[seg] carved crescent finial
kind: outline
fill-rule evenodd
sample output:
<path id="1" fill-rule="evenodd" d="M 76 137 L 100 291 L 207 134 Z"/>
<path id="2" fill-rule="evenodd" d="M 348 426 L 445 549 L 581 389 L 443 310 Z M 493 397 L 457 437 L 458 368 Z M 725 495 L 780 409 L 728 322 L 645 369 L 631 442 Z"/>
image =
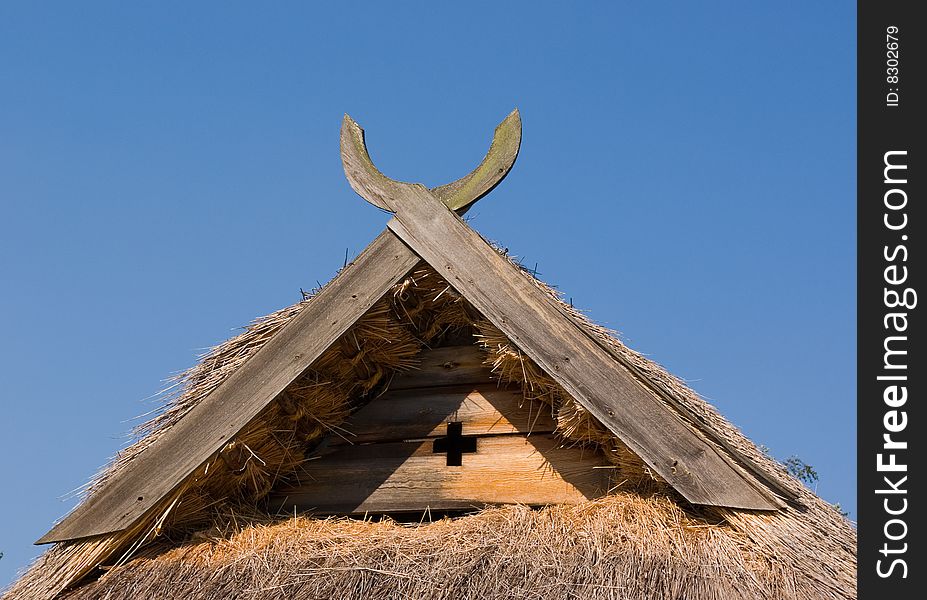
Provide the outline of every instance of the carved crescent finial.
<path id="1" fill-rule="evenodd" d="M 502 181 L 511 169 L 517 157 L 521 141 L 521 122 L 519 113 L 516 108 L 497 126 L 488 152 L 480 164 L 469 174 L 453 182 L 429 190 L 452 210 L 461 211 L 489 192 Z M 351 186 L 359 195 L 372 204 L 382 209 L 393 212 L 389 205 L 390 190 L 398 186 L 418 185 L 392 180 L 381 173 L 372 162 L 366 147 L 363 129 L 349 116 L 345 115 L 341 130 L 341 153 L 345 174 Z"/>

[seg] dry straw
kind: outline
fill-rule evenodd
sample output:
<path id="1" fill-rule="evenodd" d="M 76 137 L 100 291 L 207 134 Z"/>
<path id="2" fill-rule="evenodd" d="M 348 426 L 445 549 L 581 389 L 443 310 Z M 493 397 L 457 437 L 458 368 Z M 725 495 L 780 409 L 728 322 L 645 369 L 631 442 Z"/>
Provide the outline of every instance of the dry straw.
<path id="1" fill-rule="evenodd" d="M 532 598 L 634 598 L 750 599 L 761 598 L 833 598 L 798 571 L 780 569 L 773 559 L 750 552 L 751 541 L 730 527 L 723 527 L 685 511 L 667 497 L 622 493 L 576 506 L 554 506 L 538 510 L 515 506 L 484 510 L 474 515 L 411 527 L 387 520 L 377 522 L 346 519 L 315 520 L 301 517 L 275 522 L 237 518 L 240 528 L 234 532 L 204 532 L 204 539 L 168 550 L 154 548 L 100 580 L 75 590 L 70 599 L 195 598 L 217 600 L 230 597 L 271 599 L 312 598 Z"/>
<path id="2" fill-rule="evenodd" d="M 593 336 L 671 408 L 681 406 L 693 427 L 712 434 L 799 497 L 795 503 L 775 514 L 692 507 L 646 467 L 640 459 L 426 265 L 418 266 L 241 432 L 129 530 L 89 540 L 56 544 L 30 567 L 4 597 L 48 600 L 65 591 L 68 598 L 350 598 L 554 598 L 855 598 L 855 531 L 838 512 L 805 489 L 705 402 L 659 366 L 627 348 L 615 336 L 563 302 L 547 286 L 531 277 L 569 317 Z M 349 435 L 341 427 L 351 412 L 385 390 L 394 374 L 415 367 L 421 348 L 469 336 L 486 352 L 486 361 L 502 384 L 520 385 L 528 404 L 540 401 L 553 413 L 562 442 L 602 452 L 615 467 L 613 492 L 606 498 L 571 507 L 487 509 L 471 516 L 411 526 L 396 523 L 267 515 L 261 502 L 276 485 L 287 483 L 306 456 L 324 435 Z M 311 298 L 258 320 L 240 335 L 220 345 L 175 381 L 177 391 L 160 414 L 137 429 L 139 440 L 124 451 L 88 485 L 88 494 L 104 484 L 228 377 L 299 312 Z"/>

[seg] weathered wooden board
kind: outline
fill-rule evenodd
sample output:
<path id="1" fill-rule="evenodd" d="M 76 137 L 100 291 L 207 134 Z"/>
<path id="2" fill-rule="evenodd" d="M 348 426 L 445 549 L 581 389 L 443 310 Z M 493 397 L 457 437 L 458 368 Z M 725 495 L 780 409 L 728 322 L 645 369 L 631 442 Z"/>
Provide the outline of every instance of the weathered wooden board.
<path id="1" fill-rule="evenodd" d="M 270 507 L 285 512 L 296 510 L 324 514 L 343 514 L 409 512 L 426 510 L 463 510 L 495 504 L 514 503 L 537 505 L 560 503 L 576 503 L 605 494 L 608 490 L 610 469 L 601 455 L 577 448 L 562 448 L 551 434 L 527 436 L 512 435 L 477 438 L 477 452 L 464 454 L 461 466 L 446 466 L 446 455 L 433 453 L 433 441 L 345 446 L 323 457 L 308 461 L 301 476 L 302 485 L 278 491 L 270 500 Z"/>
<path id="2" fill-rule="evenodd" d="M 399 441 L 446 435 L 448 421 L 463 422 L 463 435 L 492 435 L 516 433 L 550 433 L 555 427 L 549 406 L 525 400 L 520 390 L 500 389 L 493 382 L 475 386 L 429 388 L 391 392 L 372 401 L 353 415 L 341 427 L 346 431 L 339 436 L 331 436 L 331 445 L 355 444 L 376 441 Z"/>
<path id="3" fill-rule="evenodd" d="M 131 525 L 232 438 L 399 280 L 419 262 L 419 257 L 389 231 L 384 231 L 279 332 L 221 385 L 155 441 L 119 474 L 81 504 L 39 540 L 40 544 L 86 537 L 118 531 Z"/>
<path id="4" fill-rule="evenodd" d="M 492 379 L 491 370 L 482 363 L 485 355 L 473 344 L 464 346 L 451 346 L 425 350 L 420 355 L 421 363 L 417 369 L 398 375 L 390 382 L 389 390 L 394 390 L 451 385 L 461 385 L 481 383 Z"/>
<path id="5" fill-rule="evenodd" d="M 380 195 L 396 214 L 388 225 L 488 319 L 506 335 L 690 502 L 746 509 L 775 510 L 785 506 L 767 487 L 738 467 L 669 408 L 573 321 L 564 316 L 549 296 L 485 242 L 457 216 L 421 186 L 374 187 L 366 192 Z"/>
<path id="6" fill-rule="evenodd" d="M 736 458 L 739 464 L 782 498 L 790 500 L 796 500 L 800 494 L 796 491 L 802 484 L 795 484 L 799 487 L 789 488 L 767 472 L 733 443 L 714 430 L 714 426 L 702 416 L 697 414 L 688 407 L 674 398 L 666 394 L 660 394 L 661 399 L 699 427 L 700 432 L 723 448 L 732 456 Z M 628 363 L 615 349 L 595 338 L 594 341 L 634 375 L 636 379 L 651 389 L 656 389 L 647 379 L 647 375 Z M 569 319 L 573 318 L 566 311 L 564 307 L 558 305 L 557 308 Z"/>

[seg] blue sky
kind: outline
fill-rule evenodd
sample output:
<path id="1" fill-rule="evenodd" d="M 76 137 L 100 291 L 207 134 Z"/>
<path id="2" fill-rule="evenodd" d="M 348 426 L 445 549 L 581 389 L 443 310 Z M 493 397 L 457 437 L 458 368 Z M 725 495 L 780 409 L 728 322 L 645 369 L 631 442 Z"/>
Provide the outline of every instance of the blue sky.
<path id="1" fill-rule="evenodd" d="M 682 377 L 752 438 L 781 459 L 796 453 L 820 472 L 819 494 L 855 513 L 855 5 L 847 2 L 584 3 L 582 11 L 559 3 L 378 3 L 347 5 L 208 3 L 0 3 L 0 304 L 5 342 L 0 348 L 0 452 L 6 485 L 0 501 L 0 587 L 40 551 L 30 544 L 74 504 L 60 498 L 82 484 L 126 441 L 126 433 L 166 377 L 193 364 L 196 355 L 254 318 L 300 299 L 300 292 L 328 279 L 382 229 L 387 217 L 354 195 L 344 179 L 338 153 L 338 127 L 345 111 L 365 127 L 373 160 L 390 176 L 437 186 L 467 173 L 484 154 L 494 126 L 516 105 L 525 122 L 521 156 L 509 178 L 470 212 L 472 227 L 503 244 L 600 322 L 619 330 L 627 342 Z"/>

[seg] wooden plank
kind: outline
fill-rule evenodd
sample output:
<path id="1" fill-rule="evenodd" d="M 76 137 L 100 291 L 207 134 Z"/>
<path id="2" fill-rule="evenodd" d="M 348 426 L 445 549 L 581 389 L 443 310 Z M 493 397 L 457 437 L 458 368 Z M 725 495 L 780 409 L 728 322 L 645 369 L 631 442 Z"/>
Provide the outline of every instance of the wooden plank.
<path id="1" fill-rule="evenodd" d="M 406 440 L 447 435 L 447 421 L 463 422 L 463 435 L 492 435 L 518 433 L 548 433 L 554 431 L 555 426 L 549 406 L 525 400 L 519 389 L 499 389 L 493 382 L 478 386 L 444 387 L 390 392 L 374 400 L 351 416 L 342 427 L 347 432 L 339 436 L 330 436 L 330 445 L 337 445 Z"/>
<path id="2" fill-rule="evenodd" d="M 421 362 L 417 369 L 397 376 L 391 381 L 389 387 L 390 391 L 414 388 L 453 385 L 462 385 L 482 383 L 493 378 L 490 369 L 483 364 L 484 354 L 473 344 L 464 346 L 451 346 L 425 350 L 420 354 Z"/>
<path id="3" fill-rule="evenodd" d="M 320 514 L 344 514 L 406 512 L 426 510 L 463 510 L 495 504 L 514 503 L 537 505 L 560 503 L 577 503 L 606 494 L 609 486 L 609 469 L 603 457 L 589 450 L 562 448 L 552 434 L 525 436 L 518 435 L 477 438 L 477 453 L 463 454 L 462 466 L 446 466 L 446 455 L 433 453 L 432 442 L 375 444 L 343 447 L 336 452 L 306 463 L 301 485 L 276 492 L 270 500 L 270 508 L 289 513 L 295 509 Z"/>
<path id="4" fill-rule="evenodd" d="M 68 515 L 37 542 L 41 544 L 109 533 L 127 528 L 140 518 L 234 436 L 395 284 L 419 262 L 419 257 L 387 230 L 379 236 L 280 331 L 221 385 L 155 441 L 123 470 Z"/>
<path id="5" fill-rule="evenodd" d="M 575 323 L 560 312 L 554 301 L 425 189 L 416 185 L 386 187 L 367 191 L 381 196 L 396 213 L 388 225 L 474 306 L 518 346 L 691 503 L 773 511 L 784 506 L 764 485 L 743 471 L 678 416 Z"/>
<path id="6" fill-rule="evenodd" d="M 630 364 L 614 349 L 595 337 L 590 336 L 592 340 L 632 373 L 637 381 L 641 382 L 681 414 L 695 424 L 705 424 L 705 428 L 699 428 L 700 432 L 723 448 L 745 468 L 779 496 L 791 501 L 798 499 L 798 493 L 793 489 L 787 487 L 778 481 L 722 435 L 714 431 L 701 415 L 694 413 L 691 409 L 667 394 L 659 392 L 647 379 L 646 374 L 640 372 L 634 365 Z M 561 305 L 556 306 L 566 318 L 573 319 Z"/>

